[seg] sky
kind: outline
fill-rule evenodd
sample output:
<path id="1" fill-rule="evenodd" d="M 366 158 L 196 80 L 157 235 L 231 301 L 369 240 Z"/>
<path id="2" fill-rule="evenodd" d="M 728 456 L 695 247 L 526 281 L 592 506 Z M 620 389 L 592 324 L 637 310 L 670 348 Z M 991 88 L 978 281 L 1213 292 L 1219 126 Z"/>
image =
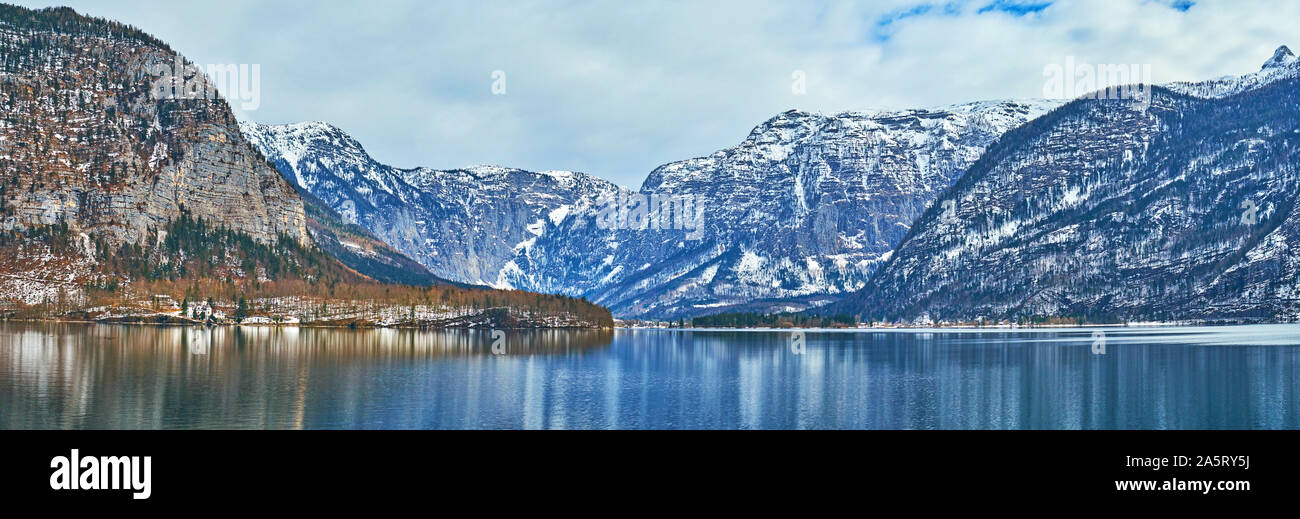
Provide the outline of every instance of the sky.
<path id="1" fill-rule="evenodd" d="M 532 170 L 578 170 L 634 188 L 658 165 L 703 155 L 740 143 L 753 127 L 789 108 L 825 113 L 927 107 L 981 100 L 1044 97 L 1044 68 L 1072 57 L 1079 63 L 1149 65 L 1154 83 L 1253 73 L 1283 43 L 1300 48 L 1300 2 L 1248 0 L 983 0 L 927 2 L 891 0 L 849 2 L 773 0 L 647 1 L 233 0 L 186 2 L 145 0 L 66 0 L 62 3 L 16 0 L 29 8 L 66 4 L 79 12 L 132 24 L 156 36 L 197 64 L 260 64 L 260 106 L 248 112 L 232 102 L 240 119 L 272 124 L 324 120 L 349 132 L 378 161 L 400 167 L 456 168 L 486 163 Z"/>

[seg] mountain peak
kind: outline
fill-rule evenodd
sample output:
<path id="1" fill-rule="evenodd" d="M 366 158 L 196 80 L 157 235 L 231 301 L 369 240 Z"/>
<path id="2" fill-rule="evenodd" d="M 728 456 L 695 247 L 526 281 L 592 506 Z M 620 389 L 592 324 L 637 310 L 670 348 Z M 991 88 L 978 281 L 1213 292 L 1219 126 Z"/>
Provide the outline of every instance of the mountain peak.
<path id="1" fill-rule="evenodd" d="M 313 143 L 329 144 L 338 149 L 345 149 L 356 158 L 366 161 L 370 160 L 363 147 L 345 131 L 338 127 L 324 121 L 310 121 L 282 124 L 263 124 L 251 121 L 240 121 L 239 125 L 243 133 L 260 146 L 262 141 L 290 141 L 298 143 L 297 148 Z"/>
<path id="2" fill-rule="evenodd" d="M 1283 45 L 1278 48 L 1270 59 L 1263 64 L 1262 70 L 1284 67 L 1293 63 L 1298 59 L 1286 45 Z"/>
<path id="3" fill-rule="evenodd" d="M 280 124 L 264 124 L 251 121 L 240 121 L 240 127 L 277 134 L 289 134 L 301 136 L 320 135 L 347 136 L 346 132 L 334 125 L 323 121 L 308 121 Z"/>

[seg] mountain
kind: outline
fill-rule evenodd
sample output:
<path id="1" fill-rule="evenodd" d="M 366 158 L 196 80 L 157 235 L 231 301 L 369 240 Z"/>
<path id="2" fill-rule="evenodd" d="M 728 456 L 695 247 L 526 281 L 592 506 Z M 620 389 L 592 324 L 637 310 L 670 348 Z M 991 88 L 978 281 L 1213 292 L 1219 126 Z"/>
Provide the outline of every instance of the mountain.
<path id="1" fill-rule="evenodd" d="M 742 143 L 707 156 L 656 167 L 639 189 L 643 196 L 691 195 L 702 213 L 702 230 L 598 229 L 592 211 L 578 213 L 544 236 L 517 261 L 520 270 L 508 281 L 535 290 L 580 294 L 609 307 L 618 315 L 676 318 L 740 309 L 787 311 L 808 308 L 861 288 L 876 266 L 887 259 L 914 219 L 1000 135 L 1056 105 L 1049 101 L 1004 101 L 973 103 L 933 109 L 825 115 L 789 110 L 756 127 Z"/>
<path id="2" fill-rule="evenodd" d="M 204 301 L 202 320 L 364 325 L 538 327 L 607 327 L 613 324 L 608 310 L 577 298 L 454 285 L 439 278 L 313 197 L 304 197 L 244 136 L 226 101 L 217 92 L 217 83 L 164 43 L 135 28 L 107 20 L 83 16 L 68 8 L 32 10 L 0 3 L 0 315 L 39 319 L 197 321 L 194 302 Z"/>
<path id="3" fill-rule="evenodd" d="M 380 282 L 420 286 L 449 285 L 468 287 L 472 285 L 458 283 L 435 276 L 422 265 L 393 248 L 360 226 L 344 222 L 342 216 L 313 195 L 300 189 L 299 194 L 303 200 L 307 218 L 307 228 L 313 243 L 348 267 L 363 275 Z"/>
<path id="4" fill-rule="evenodd" d="M 888 264 L 882 267 L 865 289 L 832 308 L 870 319 L 909 320 L 1019 320 L 1060 316 L 1091 320 L 1197 319 L 1294 320 L 1300 317 L 1300 262 L 1292 244 L 1300 244 L 1300 219 L 1296 202 L 1300 192 L 1300 88 L 1300 65 L 1285 46 L 1257 74 L 1152 88 L 1149 100 L 1079 99 L 1004 135 L 917 221 Z"/>
<path id="5" fill-rule="evenodd" d="M 530 288 L 502 283 L 502 272 L 520 251 L 567 213 L 619 189 L 616 185 L 581 173 L 555 171 L 538 173 L 515 169 L 486 166 L 449 170 L 395 168 L 375 161 L 356 140 L 332 125 L 321 123 L 270 125 L 242 122 L 242 131 L 286 177 L 342 215 L 345 222 L 360 226 L 429 269 L 435 275 L 464 283 L 509 288 Z"/>
<path id="6" fill-rule="evenodd" d="M 182 206 L 196 217 L 223 222 L 265 243 L 284 235 L 306 243 L 308 238 L 304 208 L 294 189 L 242 138 L 236 120 L 224 100 L 201 97 L 158 100 L 154 94 L 158 78 L 151 73 L 158 67 L 170 67 L 184 60 L 163 43 L 135 29 L 114 22 L 84 17 L 67 8 L 35 10 L 0 4 L 0 170 L 5 178 L 1 227 L 14 230 L 32 222 L 51 224 L 66 222 L 73 231 L 103 236 L 112 244 L 141 242 L 150 227 L 158 228 L 181 214 Z M 201 75 L 196 80 L 203 90 L 210 86 Z"/>
<path id="7" fill-rule="evenodd" d="M 534 173 L 491 166 L 447 171 L 422 168 L 403 170 L 376 163 L 355 140 L 328 124 L 309 123 L 273 126 L 243 123 L 244 132 L 285 175 L 347 217 L 441 275 L 459 281 L 585 297 L 610 307 L 620 316 L 678 317 L 718 312 L 722 308 L 804 309 L 860 288 L 932 199 L 950 185 L 999 135 L 1059 104 L 1051 101 L 1004 101 L 966 104 L 936 109 L 826 115 L 789 111 L 755 128 L 741 144 L 706 157 L 662 165 L 634 192 L 577 172 Z M 701 229 L 602 228 L 596 221 L 610 200 L 636 195 L 689 196 L 702 212 Z"/>
<path id="8" fill-rule="evenodd" d="M 1297 72 L 1296 62 L 1297 58 L 1286 45 L 1278 48 L 1273 55 L 1264 63 L 1259 71 L 1239 76 L 1226 76 L 1206 81 L 1196 82 L 1180 82 L 1163 85 L 1170 90 L 1195 97 L 1208 98 L 1219 98 L 1243 92 L 1296 76 Z"/>

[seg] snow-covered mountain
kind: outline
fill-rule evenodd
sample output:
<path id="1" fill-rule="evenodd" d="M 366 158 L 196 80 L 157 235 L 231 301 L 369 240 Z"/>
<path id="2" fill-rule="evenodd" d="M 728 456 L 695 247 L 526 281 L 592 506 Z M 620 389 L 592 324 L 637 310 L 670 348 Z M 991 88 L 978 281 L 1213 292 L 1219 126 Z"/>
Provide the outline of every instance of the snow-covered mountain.
<path id="1" fill-rule="evenodd" d="M 1258 74 L 1152 89 L 1150 101 L 1080 99 L 1006 134 L 919 220 L 888 263 L 864 290 L 827 310 L 852 312 L 867 319 L 937 320 L 1006 319 L 1065 316 L 1105 319 L 1255 318 L 1272 320 L 1300 318 L 1300 258 L 1293 247 L 1300 243 L 1300 205 L 1300 62 L 1283 46 Z"/>
<path id="2" fill-rule="evenodd" d="M 692 195 L 703 211 L 703 228 L 693 240 L 688 229 L 660 230 L 598 229 L 595 214 L 578 214 L 541 239 L 517 262 L 519 269 L 509 282 L 541 291 L 562 291 L 583 295 L 626 316 L 682 317 L 742 309 L 766 311 L 806 309 L 859 289 L 903 237 L 916 217 L 1003 133 L 1057 105 L 1043 100 L 973 103 L 933 109 L 825 115 L 789 110 L 756 127 L 741 144 L 704 157 L 667 164 L 652 171 L 639 192 L 645 195 Z"/>
<path id="3" fill-rule="evenodd" d="M 288 178 L 439 275 L 459 281 L 588 297 L 624 316 L 681 317 L 738 308 L 803 309 L 859 289 L 907 231 L 912 221 L 1003 133 L 1059 104 L 1051 101 L 1002 101 L 975 103 L 933 109 L 824 115 L 795 111 L 785 112 L 755 128 L 741 144 L 704 157 L 664 165 L 652 172 L 638 192 L 643 195 L 690 196 L 702 209 L 702 229 L 601 228 L 597 221 L 610 198 L 635 194 L 592 176 L 568 172 L 535 173 L 491 166 L 447 171 L 420 168 L 403 171 L 375 162 L 357 142 L 336 128 L 320 123 L 273 126 L 243 123 L 244 132 Z"/>
<path id="4" fill-rule="evenodd" d="M 68 7 L 36 10 L 0 3 L 0 179 L 0 230 L 19 230 L 41 225 L 67 224 L 72 234 L 103 238 L 112 246 L 144 243 L 151 232 L 186 213 L 238 229 L 261 242 L 273 242 L 284 234 L 302 242 L 309 242 L 303 205 L 292 186 L 258 157 L 256 151 L 240 135 L 232 112 L 224 99 L 159 98 L 155 70 L 187 61 L 163 42 L 135 28 L 112 21 L 80 15 Z M 209 84 L 197 79 L 190 84 L 202 92 Z"/>
<path id="5" fill-rule="evenodd" d="M 356 140 L 332 125 L 317 122 L 282 125 L 264 125 L 242 121 L 241 130 L 286 177 L 342 215 L 347 222 L 357 224 L 428 268 L 434 275 L 460 282 L 509 288 L 500 282 L 501 272 L 517 254 L 569 210 L 582 210 L 584 202 L 618 189 L 614 184 L 580 173 L 552 171 L 538 173 L 489 165 L 456 170 L 398 169 L 375 161 Z"/>
<path id="6" fill-rule="evenodd" d="M 1258 88 L 1278 81 L 1296 77 L 1300 70 L 1296 65 L 1297 58 L 1287 46 L 1283 45 L 1276 50 L 1272 57 L 1265 62 L 1259 71 L 1239 76 L 1226 76 L 1206 81 L 1196 82 L 1181 82 L 1164 85 L 1168 89 L 1191 96 L 1205 98 L 1220 98 Z"/>

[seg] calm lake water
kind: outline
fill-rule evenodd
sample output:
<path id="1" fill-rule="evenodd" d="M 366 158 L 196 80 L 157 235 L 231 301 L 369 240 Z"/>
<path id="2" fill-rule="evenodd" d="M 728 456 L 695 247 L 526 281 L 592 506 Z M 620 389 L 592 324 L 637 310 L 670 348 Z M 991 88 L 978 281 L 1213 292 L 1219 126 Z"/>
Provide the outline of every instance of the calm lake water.
<path id="1" fill-rule="evenodd" d="M 493 355 L 490 331 L 455 331 L 153 327 L 149 326 L 0 323 L 0 428 L 218 428 L 299 429 L 322 428 L 733 429 L 844 428 L 927 429 L 1300 428 L 1300 326 L 1104 329 L 1106 354 L 1093 355 L 1094 329 L 1021 330 L 807 331 L 803 354 L 794 353 L 792 332 L 647 330 L 506 332 L 504 355 Z"/>

